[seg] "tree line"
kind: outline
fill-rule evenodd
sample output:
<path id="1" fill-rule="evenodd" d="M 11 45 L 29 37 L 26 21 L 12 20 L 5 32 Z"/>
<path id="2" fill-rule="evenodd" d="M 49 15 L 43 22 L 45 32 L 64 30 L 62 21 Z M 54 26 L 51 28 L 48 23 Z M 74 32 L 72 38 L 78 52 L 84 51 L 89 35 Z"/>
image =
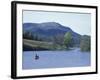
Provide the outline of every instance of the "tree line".
<path id="1" fill-rule="evenodd" d="M 71 32 L 67 32 L 64 34 L 60 34 L 52 36 L 54 37 L 49 37 L 50 42 L 53 42 L 54 46 L 55 50 L 56 48 L 56 44 L 58 44 L 62 47 L 68 49 L 69 49 L 74 46 L 73 39 Z M 84 35 L 82 36 L 81 37 L 80 42 L 80 46 L 79 46 L 81 51 L 90 51 L 91 49 L 91 41 L 90 36 Z M 40 41 L 47 41 L 45 40 L 46 38 L 45 39 L 41 38 L 38 34 L 30 32 L 31 31 L 28 31 L 24 33 L 23 36 L 24 39 L 28 39 Z"/>
<path id="2" fill-rule="evenodd" d="M 36 34 L 29 31 L 25 32 L 24 31 L 23 38 L 26 39 L 35 40 L 42 41 L 42 39 Z"/>

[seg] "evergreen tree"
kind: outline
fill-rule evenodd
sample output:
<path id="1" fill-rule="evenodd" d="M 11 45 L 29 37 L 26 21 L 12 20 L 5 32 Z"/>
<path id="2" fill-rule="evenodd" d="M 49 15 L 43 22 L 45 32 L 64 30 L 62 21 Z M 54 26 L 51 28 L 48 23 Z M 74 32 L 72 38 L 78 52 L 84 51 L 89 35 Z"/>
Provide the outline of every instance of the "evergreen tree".
<path id="1" fill-rule="evenodd" d="M 91 49 L 91 45 L 90 36 L 89 36 L 86 35 L 82 36 L 80 45 L 81 51 L 90 51 Z"/>

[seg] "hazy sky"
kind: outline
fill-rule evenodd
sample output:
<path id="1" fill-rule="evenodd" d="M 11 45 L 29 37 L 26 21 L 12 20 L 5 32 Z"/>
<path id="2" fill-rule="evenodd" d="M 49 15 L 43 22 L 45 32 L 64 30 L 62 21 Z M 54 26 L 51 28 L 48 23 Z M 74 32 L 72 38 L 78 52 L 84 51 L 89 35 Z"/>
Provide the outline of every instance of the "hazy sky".
<path id="1" fill-rule="evenodd" d="M 28 23 L 28 22 L 32 23 L 36 23 L 49 22 L 56 22 L 62 24 L 62 25 L 70 27 L 72 30 L 82 35 L 90 35 L 91 33 L 91 14 L 81 13 L 69 13 L 65 12 L 67 13 L 61 12 L 53 12 L 39 11 L 23 11 L 23 23 Z"/>

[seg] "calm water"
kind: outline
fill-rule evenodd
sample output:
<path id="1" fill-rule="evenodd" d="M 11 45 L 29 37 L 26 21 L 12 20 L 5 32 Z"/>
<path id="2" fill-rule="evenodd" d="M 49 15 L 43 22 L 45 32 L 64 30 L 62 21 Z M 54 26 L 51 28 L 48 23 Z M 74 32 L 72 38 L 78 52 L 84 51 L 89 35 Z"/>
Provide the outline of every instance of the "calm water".
<path id="1" fill-rule="evenodd" d="M 78 49 L 73 49 L 75 50 L 67 51 L 25 51 L 23 52 L 23 56 L 22 65 L 23 69 L 34 69 L 49 68 L 55 68 L 70 67 L 77 67 L 86 66 L 90 66 L 90 53 L 88 52 L 82 52 Z M 36 61 L 35 58 L 36 53 L 39 57 L 38 61 L 37 59 Z"/>

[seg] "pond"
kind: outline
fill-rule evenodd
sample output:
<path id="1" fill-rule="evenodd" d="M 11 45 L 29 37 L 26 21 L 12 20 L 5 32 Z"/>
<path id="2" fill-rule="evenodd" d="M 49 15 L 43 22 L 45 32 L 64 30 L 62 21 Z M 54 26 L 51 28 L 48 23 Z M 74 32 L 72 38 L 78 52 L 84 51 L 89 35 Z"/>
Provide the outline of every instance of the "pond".
<path id="1" fill-rule="evenodd" d="M 56 68 L 71 67 L 77 67 L 90 66 L 91 64 L 91 56 L 90 52 L 81 52 L 79 48 L 77 48 L 72 50 L 66 51 L 24 51 L 23 53 L 22 64 L 22 68 L 25 69 L 35 69 L 50 68 Z M 39 59 L 35 59 L 36 54 L 37 55 L 39 56 Z"/>

